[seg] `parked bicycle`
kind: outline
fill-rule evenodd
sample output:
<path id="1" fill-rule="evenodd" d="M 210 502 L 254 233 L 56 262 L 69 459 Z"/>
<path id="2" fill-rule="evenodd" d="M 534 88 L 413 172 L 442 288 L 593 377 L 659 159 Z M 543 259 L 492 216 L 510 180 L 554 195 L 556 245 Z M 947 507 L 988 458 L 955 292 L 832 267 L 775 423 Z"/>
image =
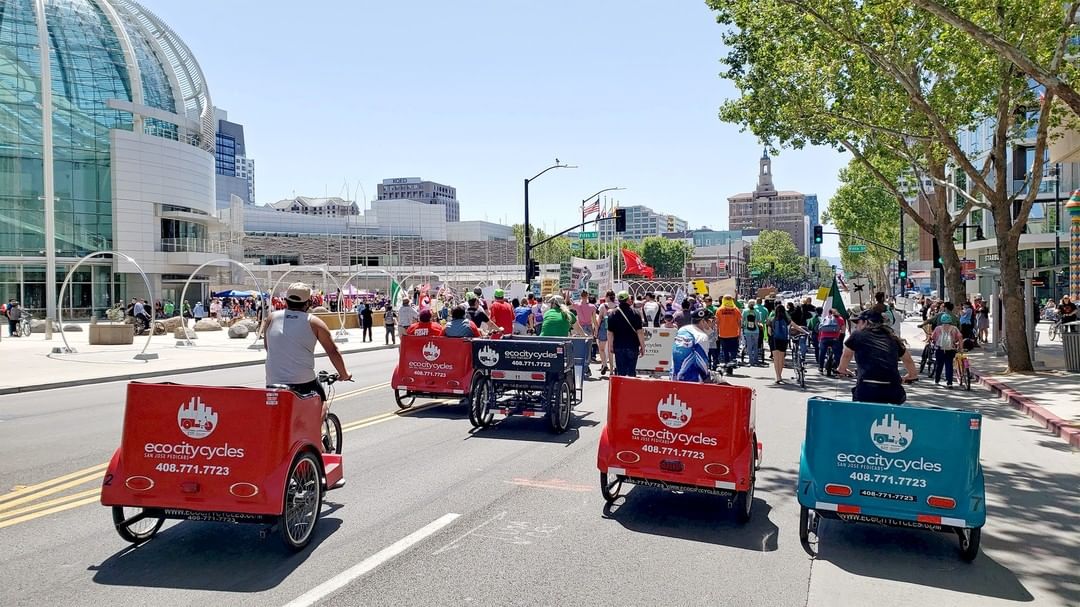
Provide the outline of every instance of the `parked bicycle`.
<path id="1" fill-rule="evenodd" d="M 954 373 L 960 386 L 970 391 L 972 382 L 973 376 L 968 355 L 962 351 L 958 351 L 955 356 L 953 363 L 954 367 Z"/>
<path id="2" fill-rule="evenodd" d="M 16 329 L 17 333 L 20 337 L 30 337 L 32 328 L 30 315 L 24 311 L 18 322 Z"/>
<path id="3" fill-rule="evenodd" d="M 796 380 L 801 389 L 806 389 L 806 374 L 805 361 L 806 351 L 802 344 L 808 339 L 808 335 L 803 334 L 794 336 L 791 340 L 792 354 L 791 358 L 793 367 L 795 371 Z"/>

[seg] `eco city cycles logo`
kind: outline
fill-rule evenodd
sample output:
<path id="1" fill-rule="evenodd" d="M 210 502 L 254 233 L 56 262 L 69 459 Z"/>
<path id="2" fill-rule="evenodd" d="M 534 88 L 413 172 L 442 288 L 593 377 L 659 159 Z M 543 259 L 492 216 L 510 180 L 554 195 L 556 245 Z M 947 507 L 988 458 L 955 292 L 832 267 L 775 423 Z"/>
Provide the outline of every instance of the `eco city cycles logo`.
<path id="1" fill-rule="evenodd" d="M 218 414 L 214 412 L 212 408 L 201 401 L 201 397 L 196 396 L 191 398 L 189 402 L 180 406 L 177 416 L 178 424 L 182 432 L 191 439 L 202 439 L 208 437 L 218 425 Z"/>
<path id="2" fill-rule="evenodd" d="M 441 351 L 435 343 L 430 341 L 422 348 L 422 354 L 425 360 L 432 362 L 436 361 L 440 357 Z"/>
<path id="3" fill-rule="evenodd" d="M 674 429 L 682 428 L 688 424 L 692 416 L 692 409 L 685 403 L 679 400 L 674 394 L 670 394 L 667 398 L 659 401 L 657 408 L 658 417 L 663 424 L 668 427 Z"/>
<path id="4" fill-rule="evenodd" d="M 905 450 L 912 443 L 914 431 L 899 421 L 893 414 L 886 414 L 882 419 L 872 424 L 870 430 L 870 435 L 875 446 L 881 451 L 892 454 L 899 453 Z"/>
<path id="5" fill-rule="evenodd" d="M 489 346 L 485 346 L 478 351 L 478 359 L 483 364 L 490 367 L 495 366 L 499 360 L 499 354 L 494 349 Z"/>

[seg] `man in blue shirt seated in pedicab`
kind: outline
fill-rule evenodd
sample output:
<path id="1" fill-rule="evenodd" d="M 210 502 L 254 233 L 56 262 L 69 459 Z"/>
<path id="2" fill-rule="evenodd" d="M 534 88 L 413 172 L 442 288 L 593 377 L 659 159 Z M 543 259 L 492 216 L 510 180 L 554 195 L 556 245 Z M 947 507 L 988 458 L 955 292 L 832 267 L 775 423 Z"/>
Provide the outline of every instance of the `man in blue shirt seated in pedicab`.
<path id="1" fill-rule="evenodd" d="M 706 308 L 700 308 L 690 313 L 691 323 L 681 327 L 674 338 L 672 354 L 672 380 L 705 383 L 726 383 L 722 378 L 710 371 L 708 351 L 709 345 L 709 333 L 712 329 L 715 315 Z"/>

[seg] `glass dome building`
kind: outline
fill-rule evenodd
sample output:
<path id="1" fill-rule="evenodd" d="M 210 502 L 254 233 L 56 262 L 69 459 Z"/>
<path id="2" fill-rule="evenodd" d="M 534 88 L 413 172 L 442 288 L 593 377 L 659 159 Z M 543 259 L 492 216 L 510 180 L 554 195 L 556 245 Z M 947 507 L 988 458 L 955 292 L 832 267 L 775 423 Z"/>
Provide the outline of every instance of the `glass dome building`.
<path id="1" fill-rule="evenodd" d="M 131 0 L 0 0 L 0 299 L 18 299 L 39 318 L 47 312 L 54 319 L 58 286 L 79 258 L 97 251 L 116 251 L 133 257 L 152 278 L 155 299 L 171 281 L 183 280 L 200 264 L 222 256 L 209 237 L 221 226 L 214 216 L 214 111 L 206 81 L 190 50 L 164 22 Z M 72 277 L 72 286 L 63 303 L 65 316 L 85 315 L 136 295 L 147 296 L 136 268 L 127 262 L 102 256 L 89 261 Z"/>

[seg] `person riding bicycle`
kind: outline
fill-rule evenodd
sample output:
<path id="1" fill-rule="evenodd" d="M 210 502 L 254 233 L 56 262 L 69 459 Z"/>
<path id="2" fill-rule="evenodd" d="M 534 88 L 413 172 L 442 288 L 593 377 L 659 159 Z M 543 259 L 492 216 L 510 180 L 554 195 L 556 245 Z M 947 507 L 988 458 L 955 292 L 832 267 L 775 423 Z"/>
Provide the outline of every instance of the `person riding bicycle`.
<path id="1" fill-rule="evenodd" d="M 834 371 L 842 355 L 843 339 L 846 320 L 836 310 L 830 308 L 821 317 L 817 328 L 818 336 L 817 359 L 819 373 L 830 373 Z M 833 358 L 830 366 L 826 369 L 826 358 L 829 351 L 833 352 Z"/>
<path id="2" fill-rule="evenodd" d="M 1061 298 L 1061 302 L 1058 308 L 1060 316 L 1060 320 L 1059 322 L 1063 324 L 1077 321 L 1077 308 L 1076 304 L 1072 302 L 1070 297 L 1067 295 Z"/>
<path id="3" fill-rule="evenodd" d="M 705 308 L 700 308 L 691 313 L 691 323 L 680 328 L 674 339 L 672 349 L 672 373 L 671 378 L 676 381 L 702 382 L 706 383 L 714 381 L 710 368 L 710 363 L 708 353 L 709 339 L 708 334 L 713 328 L 714 315 Z"/>
<path id="4" fill-rule="evenodd" d="M 848 367 L 854 357 L 858 370 L 856 383 L 852 391 L 854 401 L 894 404 L 903 404 L 907 399 L 902 383 L 917 380 L 918 374 L 914 362 L 904 343 L 888 326 L 883 324 L 884 319 L 880 313 L 869 310 L 860 314 L 855 321 L 858 329 L 847 338 L 837 371 L 841 375 L 850 375 Z M 901 360 L 904 364 L 907 375 L 901 379 L 897 366 Z"/>
<path id="5" fill-rule="evenodd" d="M 311 302 L 311 287 L 299 282 L 289 286 L 285 299 L 286 309 L 272 312 L 264 322 L 262 328 L 266 350 L 266 386 L 284 385 L 299 395 L 318 394 L 321 403 L 319 425 L 327 413 L 326 394 L 314 371 L 314 353 L 316 341 L 321 344 L 338 374 L 338 381 L 349 381 L 351 376 L 325 322 L 313 315 L 308 314 Z"/>

